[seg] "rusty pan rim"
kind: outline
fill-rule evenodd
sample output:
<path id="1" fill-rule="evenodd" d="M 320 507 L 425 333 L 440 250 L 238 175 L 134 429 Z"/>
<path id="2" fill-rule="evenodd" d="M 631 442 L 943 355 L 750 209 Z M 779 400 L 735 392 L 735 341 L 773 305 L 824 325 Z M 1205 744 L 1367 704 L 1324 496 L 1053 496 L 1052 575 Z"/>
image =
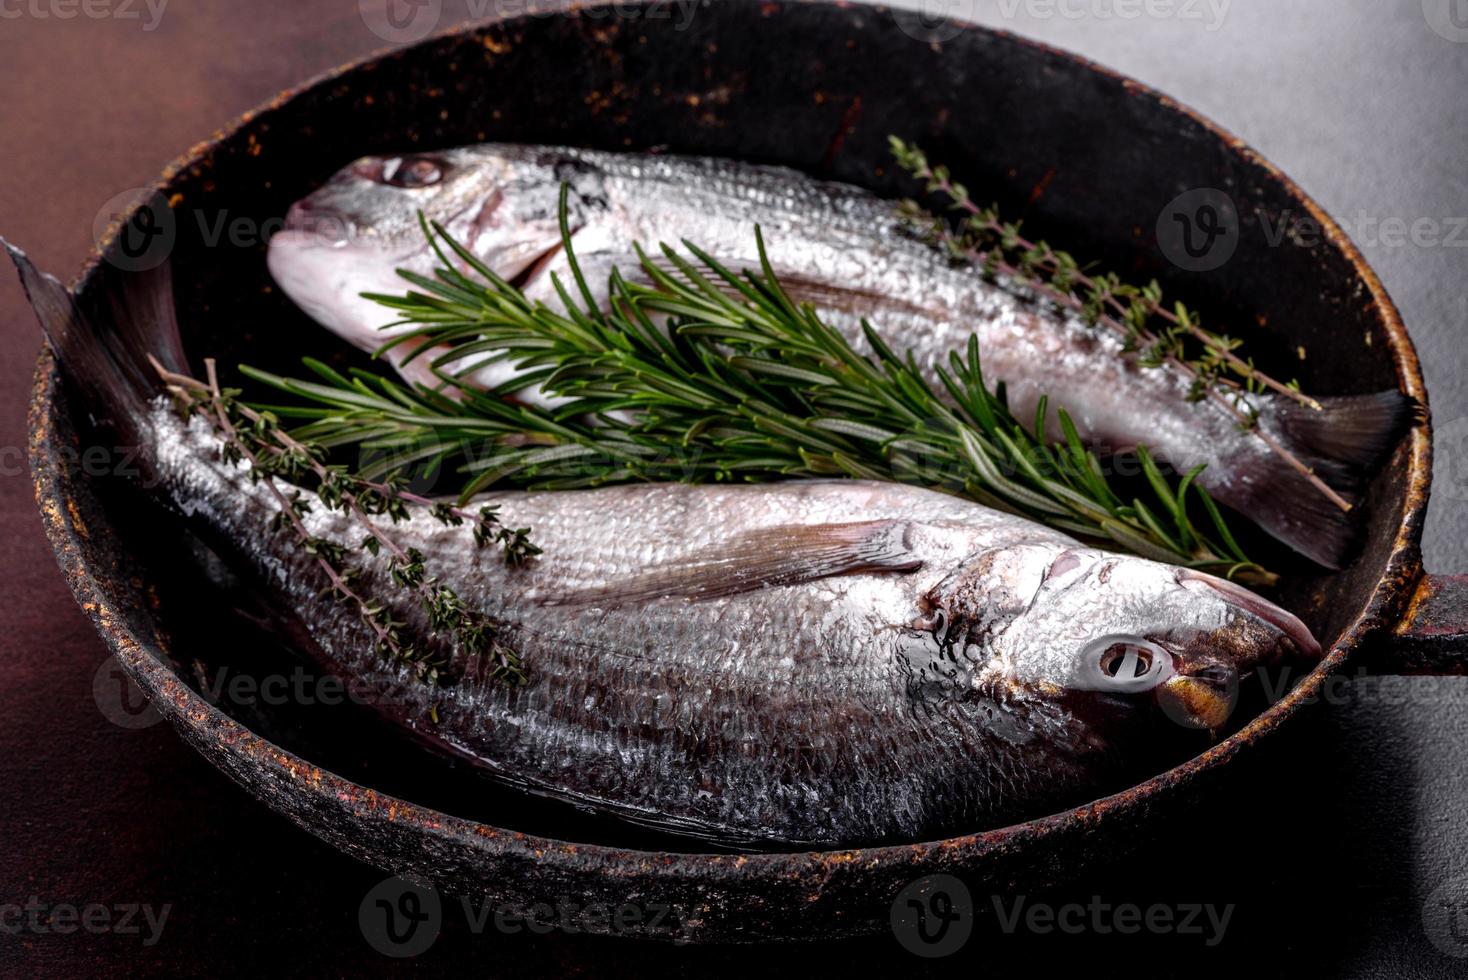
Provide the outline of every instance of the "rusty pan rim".
<path id="1" fill-rule="evenodd" d="M 1430 425 L 1417 426 L 1409 432 L 1408 477 L 1390 557 L 1366 606 L 1334 643 L 1325 658 L 1294 689 L 1230 737 L 1189 760 L 1138 785 L 1076 808 L 1008 827 L 936 841 L 854 849 L 746 854 L 641 851 L 596 844 L 573 843 L 494 827 L 386 795 L 339 776 L 277 746 L 213 707 L 175 674 L 154 642 L 127 629 L 83 552 L 88 533 L 63 491 L 62 453 L 54 439 L 52 421 L 60 407 L 58 367 L 50 348 L 41 348 L 28 415 L 29 451 L 35 494 L 47 536 L 75 597 L 114 655 L 154 703 L 191 743 L 212 743 L 267 770 L 324 801 L 350 800 L 364 817 L 382 816 L 432 837 L 467 844 L 501 856 L 559 865 L 572 871 L 595 865 L 614 875 L 618 866 L 658 879 L 702 878 L 715 867 L 737 867 L 742 877 L 774 880 L 850 863 L 960 866 L 995 850 L 1028 846 L 1079 823 L 1111 822 L 1163 792 L 1181 788 L 1263 738 L 1320 693 L 1327 679 L 1345 667 L 1365 641 L 1385 630 L 1400 616 L 1422 575 L 1419 544 L 1431 480 Z M 1193 122 L 1271 178 L 1319 224 L 1327 243 L 1345 258 L 1366 289 L 1390 348 L 1401 389 L 1427 406 L 1427 394 L 1419 362 L 1401 317 L 1374 271 L 1338 224 L 1291 179 L 1240 139 L 1211 120 L 1146 85 L 1081 56 L 1002 30 L 964 23 L 961 30 L 995 36 L 1119 81 L 1132 97 L 1147 99 Z M 241 116 L 173 161 L 145 191 L 167 194 L 174 180 L 226 142 L 303 93 L 446 38 L 478 36 L 500 28 L 511 18 L 447 28 L 410 47 L 381 49 L 294 86 Z M 80 293 L 92 283 L 106 250 L 135 209 L 118 217 L 92 249 L 71 285 Z M 852 4 L 822 0 L 784 0 L 783 5 L 852 9 Z M 600 4 L 572 3 L 547 16 L 566 16 Z M 889 7 L 861 5 L 864 13 L 892 16 Z"/>

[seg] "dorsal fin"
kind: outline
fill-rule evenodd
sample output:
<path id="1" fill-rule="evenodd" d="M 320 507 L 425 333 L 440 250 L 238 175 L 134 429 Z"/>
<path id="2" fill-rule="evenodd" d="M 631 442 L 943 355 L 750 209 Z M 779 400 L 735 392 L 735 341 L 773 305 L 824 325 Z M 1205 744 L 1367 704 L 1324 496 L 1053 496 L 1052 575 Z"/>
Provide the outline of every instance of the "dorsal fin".
<path id="1" fill-rule="evenodd" d="M 545 605 L 624 606 L 670 598 L 705 600 L 843 575 L 909 572 L 922 567 L 922 561 L 909 547 L 910 522 L 885 520 L 836 524 L 780 525 L 748 531 L 716 546 L 701 549 L 604 586 L 541 600 Z"/>

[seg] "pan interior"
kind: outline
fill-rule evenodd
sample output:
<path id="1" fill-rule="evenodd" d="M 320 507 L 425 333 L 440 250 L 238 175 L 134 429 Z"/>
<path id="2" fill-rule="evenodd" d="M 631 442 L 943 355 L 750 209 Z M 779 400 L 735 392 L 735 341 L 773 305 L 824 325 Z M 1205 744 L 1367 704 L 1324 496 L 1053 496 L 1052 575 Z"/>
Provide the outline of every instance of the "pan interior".
<path id="1" fill-rule="evenodd" d="M 181 323 L 191 357 L 298 374 L 300 357 L 311 354 L 340 369 L 368 362 L 307 319 L 273 287 L 265 268 L 263 242 L 217 235 L 222 221 L 270 229 L 291 204 L 357 156 L 494 140 L 719 155 L 789 166 L 892 196 L 904 191 L 886 148 L 888 133 L 912 138 L 1029 230 L 1136 280 L 1157 279 L 1216 324 L 1236 324 L 1263 367 L 1322 395 L 1366 392 L 1398 384 L 1393 335 L 1351 259 L 1333 244 L 1272 245 L 1262 229 L 1310 217 L 1290 184 L 1195 120 L 1113 76 L 1047 50 L 982 31 L 964 32 L 936 47 L 911 38 L 889 14 L 804 4 L 764 4 L 757 18 L 744 3 L 705 6 L 682 31 L 652 20 L 633 24 L 574 16 L 527 18 L 425 43 L 316 85 L 247 122 L 166 179 L 176 235 L 172 256 Z M 117 479 L 84 479 L 61 460 L 52 494 L 75 510 L 79 559 L 114 601 L 126 628 L 207 699 L 271 741 L 361 784 L 472 819 L 563 839 L 650 849 L 689 847 L 507 791 L 419 750 L 300 665 L 290 637 L 208 549 L 173 526 Z M 1369 489 L 1364 551 L 1351 568 L 1323 577 L 1270 552 L 1291 574 L 1280 596 L 1328 645 L 1364 610 L 1392 553 L 1411 478 L 1405 444 Z M 1158 216 L 1172 198 L 1199 188 L 1221 189 L 1240 205 L 1240 246 L 1230 262 L 1207 272 L 1186 272 L 1169 263 L 1155 243 Z M 60 395 L 41 408 L 43 452 L 96 438 Z M 103 262 L 84 281 L 83 297 L 97 297 L 117 269 Z M 259 682 L 279 676 L 314 694 L 270 697 Z"/>

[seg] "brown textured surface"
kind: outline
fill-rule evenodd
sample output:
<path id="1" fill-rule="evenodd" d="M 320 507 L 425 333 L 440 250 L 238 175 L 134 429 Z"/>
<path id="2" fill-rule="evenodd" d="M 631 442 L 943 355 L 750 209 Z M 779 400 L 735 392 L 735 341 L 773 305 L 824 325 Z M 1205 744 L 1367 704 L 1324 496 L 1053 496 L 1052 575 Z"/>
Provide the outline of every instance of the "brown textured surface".
<path id="1" fill-rule="evenodd" d="M 25 420 L 39 336 L 16 283 L 7 270 L 0 288 L 0 319 L 4 332 L 0 498 L 4 606 L 0 643 L 6 707 L 1 713 L 0 902 L 173 902 L 195 926 L 170 922 L 159 945 L 144 949 L 136 936 L 0 935 L 0 973 L 64 976 L 111 969 L 203 971 L 238 957 L 248 961 L 286 942 L 300 945 L 299 962 L 346 970 L 375 956 L 356 934 L 355 908 L 327 895 L 347 880 L 363 891 L 378 877 L 257 807 L 244 807 L 240 793 L 163 725 L 132 733 L 112 725 L 96 710 L 91 681 L 106 652 L 58 573 L 41 529 L 24 460 Z M 76 270 L 91 244 L 93 218 L 107 200 L 154 177 L 167 161 L 276 89 L 382 43 L 362 28 L 354 3 L 315 5 L 278 2 L 174 4 L 154 33 L 119 20 L 0 19 L 0 161 L 0 233 L 28 248 L 39 263 L 66 276 Z M 309 940 L 324 933 L 346 939 L 331 953 Z M 321 873 L 291 875 L 291 866 L 317 866 Z M 320 916 L 300 914 L 311 907 L 332 910 Z"/>
<path id="2" fill-rule="evenodd" d="M 377 876 L 331 855 L 257 807 L 244 805 L 235 791 L 185 752 L 163 727 L 140 733 L 121 732 L 96 716 L 90 700 L 90 666 L 77 670 L 76 661 L 99 656 L 88 626 L 64 600 L 31 517 L 28 529 L 36 553 L 25 555 L 24 535 L 16 534 L 13 569 L 24 568 L 31 582 L 52 583 L 44 599 L 12 588 L 12 610 L 21 617 L 49 610 L 19 636 L 42 637 L 52 646 L 69 641 L 72 654 L 28 647 L 16 693 L 36 700 L 6 714 L 6 736 L 19 721 L 32 734 L 12 782 L 12 803 L 25 802 L 7 839 L 15 853 L 44 857 L 8 879 L 54 900 L 176 901 L 191 922 L 157 949 L 142 951 L 152 962 L 196 966 L 221 937 L 253 949 L 296 943 L 293 955 L 300 965 L 329 963 L 345 972 L 354 957 L 371 958 L 354 932 L 355 900 Z M 71 269 L 87 239 L 88 214 L 77 232 L 75 252 L 65 255 L 57 221 L 36 220 L 36 229 L 7 219 L 6 233 L 31 246 L 44 266 Z M 122 940 L 58 942 L 57 937 L 29 937 L 23 943 L 56 965 L 137 948 Z M 238 104 L 212 101 L 201 111 L 201 88 L 184 83 L 171 97 L 185 104 L 158 114 L 172 125 L 197 113 L 209 116 L 189 135 L 197 135 L 258 97 L 253 93 Z M 516 946 L 513 955 L 528 956 L 527 970 L 551 967 L 542 957 L 589 951 L 585 944 Z M 190 136 L 180 136 L 135 172 L 139 183 Z M 18 332 L 28 326 L 11 290 L 5 293 L 7 327 Z M 4 119 L 6 138 L 27 137 L 25 145 L 45 144 L 46 132 L 30 133 Z M 337 26 L 344 38 L 363 33 L 351 7 Z M 5 500 L 21 502 L 28 492 L 23 479 L 8 481 Z M 116 142 L 136 151 L 136 128 L 127 126 Z M 133 55 L 138 80 L 147 77 L 149 58 Z M 23 399 L 24 385 L 8 387 L 6 398 Z M 25 509 L 7 508 L 7 520 L 27 518 Z M 242 12 L 231 36 L 241 41 L 245 18 Z M 321 929 L 335 942 L 307 943 Z M 78 829 L 78 812 L 86 829 L 111 828 L 94 836 Z M 97 47 L 84 48 L 88 61 L 97 61 Z M 43 724 L 48 747 L 34 738 Z M 465 945 L 434 959 L 467 953 Z M 6 200 L 4 214 L 23 213 Z M 95 181 L 98 168 L 91 165 L 84 177 Z M 12 366 L 24 373 L 28 356 Z M 257 20 L 259 5 L 253 5 L 248 19 Z M 16 101 L 8 101 L 4 112 L 15 113 Z M 68 187 L 87 186 L 82 175 Z M 162 141 L 156 122 L 148 132 Z M 91 31 L 117 24 L 85 25 Z"/>

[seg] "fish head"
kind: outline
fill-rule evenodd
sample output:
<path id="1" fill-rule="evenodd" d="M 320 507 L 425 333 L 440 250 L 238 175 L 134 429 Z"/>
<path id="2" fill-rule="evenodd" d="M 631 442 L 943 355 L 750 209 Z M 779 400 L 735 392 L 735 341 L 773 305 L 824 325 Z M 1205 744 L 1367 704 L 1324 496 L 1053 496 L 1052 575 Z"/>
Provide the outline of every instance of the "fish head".
<path id="1" fill-rule="evenodd" d="M 1040 546 L 1009 551 L 1003 558 L 986 557 L 983 577 L 992 596 L 996 570 L 1009 600 L 1008 615 L 995 620 L 992 608 L 984 613 L 972 574 L 950 583 L 946 603 L 956 624 L 961 623 L 991 651 L 988 671 L 1008 683 L 1058 695 L 1097 696 L 1128 707 L 1138 701 L 1152 701 L 1168 719 L 1186 727 L 1220 732 L 1237 704 L 1240 681 L 1258 669 L 1290 661 L 1315 661 L 1323 651 L 1307 626 L 1290 612 L 1238 585 L 1204 573 L 1139 558 L 1076 547 Z M 973 592 L 973 601 L 965 602 L 965 585 Z"/>
<path id="2" fill-rule="evenodd" d="M 429 276 L 438 262 L 423 232 L 419 217 L 440 224 L 499 276 L 511 281 L 559 246 L 559 187 L 562 179 L 573 185 L 568 208 L 573 229 L 579 225 L 588 195 L 594 194 L 595 172 L 526 148 L 487 145 L 432 152 L 363 157 L 344 167 L 320 188 L 290 207 L 281 230 L 270 239 L 267 261 L 270 272 L 285 294 L 319 323 L 363 349 L 374 350 L 395 334 L 380 329 L 397 319 L 393 311 L 361 296 L 362 292 L 401 293 L 411 287 L 396 273 L 401 268 Z"/>

